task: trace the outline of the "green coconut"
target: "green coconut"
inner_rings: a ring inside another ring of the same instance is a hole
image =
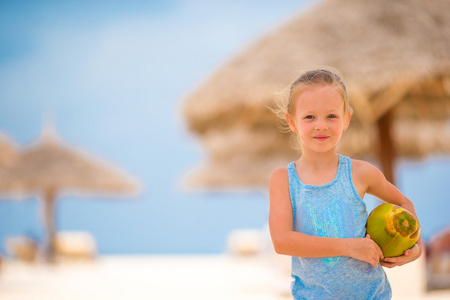
[[[367,221],[366,229],[372,240],[376,242],[382,250],[384,257],[393,257],[403,255],[405,250],[412,248],[417,241],[420,235],[420,225],[416,217],[406,209],[396,205],[385,203],[376,207],[370,214]]]

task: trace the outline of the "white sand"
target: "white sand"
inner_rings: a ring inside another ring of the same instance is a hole
[[[0,274],[0,300],[17,300],[40,299],[46,300],[99,299],[203,299],[290,299],[282,296],[278,290],[279,280],[267,265],[261,264],[257,258],[235,258],[227,256],[129,256],[123,257],[102,257],[93,263],[62,263],[56,266],[40,266],[6,262]]]
[[[0,300],[41,300],[104,299],[112,300],[117,299],[197,299],[218,299],[249,300],[290,299],[289,290],[290,278],[286,268],[273,265],[279,260],[256,256],[248,257],[241,257],[222,255],[204,256],[104,256],[93,262],[65,262],[55,266],[35,265],[6,261],[0,271]],[[387,270],[394,292],[394,299],[450,299],[450,290],[431,293],[425,293],[424,279],[420,270],[422,261],[406,267]],[[405,277],[410,279],[405,281]]]

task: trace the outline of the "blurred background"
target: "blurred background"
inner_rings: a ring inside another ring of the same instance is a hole
[[[72,177],[51,190],[54,201],[54,212],[45,210],[47,190],[38,165],[31,172],[36,175],[32,182],[22,183],[17,178],[0,186],[0,255],[6,260],[17,254],[14,245],[30,243],[40,249],[46,243],[46,229],[68,234],[69,238],[91,246],[96,255],[215,255],[229,252],[232,233],[241,232],[243,237],[233,235],[238,241],[255,239],[255,231],[267,239],[268,195],[262,178],[243,185],[227,184],[220,180],[208,181],[208,177],[215,178],[217,169],[209,167],[209,175],[192,175],[201,166],[217,157],[212,150],[224,144],[210,142],[211,132],[205,129],[211,127],[218,136],[221,131],[213,120],[196,127],[195,114],[209,116],[209,111],[190,106],[221,68],[227,66],[260,38],[323,1],[306,0],[258,1],[203,1],[199,0],[161,1],[24,1],[0,1],[0,123],[2,160],[5,170],[21,157],[47,145],[61,148],[87,161],[92,168],[105,167],[105,173],[117,175],[112,183],[102,183],[97,186],[77,185]],[[394,167],[395,182],[401,191],[414,202],[422,227],[422,237],[426,242],[449,226],[450,158],[446,151],[427,151],[416,156],[399,156]],[[368,195],[367,201],[369,211],[380,202]],[[55,173],[54,181],[73,171],[65,169]],[[361,113],[354,123],[363,129],[365,115]],[[439,74],[450,74],[447,60]],[[129,183],[124,195],[115,187]],[[377,156],[369,156],[370,161],[380,166]],[[48,223],[48,215],[54,216],[54,224]],[[447,131],[449,126],[446,119],[443,126]],[[9,178],[3,170],[0,178]],[[448,90],[443,100],[449,102]],[[426,131],[439,137],[439,132]],[[321,64],[320,56],[313,64]]]
[[[227,58],[269,27],[298,10],[303,5],[297,1],[287,1],[283,4],[231,1],[220,5],[203,1],[139,1],[133,2],[111,1],[15,2],[6,1],[1,3],[0,110],[0,129],[20,147],[26,147],[39,139],[48,119],[64,143],[83,150],[112,163],[140,181],[142,191],[135,197],[94,199],[66,196],[61,198],[56,207],[57,227],[61,230],[87,230],[97,239],[99,253],[105,254],[180,253],[218,253],[225,250],[225,238],[230,229],[246,227],[257,228],[264,226],[267,218],[267,199],[263,193],[193,193],[182,189],[182,176],[201,160],[203,153],[195,136],[188,132],[180,108],[184,95]],[[0,201],[0,237],[2,241],[8,236],[25,235],[41,240],[43,235],[37,199],[33,197],[18,201],[5,198]],[[5,250],[4,242],[0,249]]]

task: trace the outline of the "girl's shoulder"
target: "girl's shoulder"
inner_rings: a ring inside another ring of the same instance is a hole
[[[355,171],[371,171],[375,166],[368,162],[363,160],[353,159],[351,159],[352,166],[352,170]]]
[[[365,182],[367,184],[384,177],[383,173],[375,166],[372,164],[368,162],[363,160],[351,159],[352,165],[352,176],[354,180],[361,181]]]
[[[283,205],[279,207],[285,207],[288,202],[290,206],[289,186],[288,171],[286,167],[282,167],[274,170],[270,176],[269,185],[269,191],[270,201],[271,205]]]
[[[281,167],[274,170],[273,170],[270,176],[269,183],[269,189],[272,190],[285,187],[288,186],[289,182],[289,178],[288,171],[287,167]]]
[[[273,170],[270,176],[270,181],[276,180],[274,181],[286,180],[288,177],[288,171],[287,167],[280,167]]]

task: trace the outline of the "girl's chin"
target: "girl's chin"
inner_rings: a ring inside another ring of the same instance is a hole
[[[337,153],[337,151],[336,147],[307,147],[303,146],[302,149],[302,153],[308,152],[311,153],[328,154],[332,153],[333,154]]]

